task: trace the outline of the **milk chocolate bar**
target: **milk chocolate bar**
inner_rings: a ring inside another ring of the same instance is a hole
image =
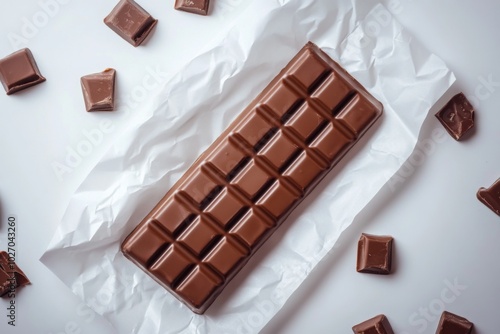
[[[320,180],[346,153],[382,114],[383,106],[352,77],[313,43],[308,43],[196,161],[125,240],[121,247],[123,254],[132,261],[196,313],[203,313],[246,262]]]

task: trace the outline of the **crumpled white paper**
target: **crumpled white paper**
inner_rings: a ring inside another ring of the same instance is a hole
[[[95,167],[73,196],[51,243],[41,260],[84,301],[110,321],[120,333],[247,333],[259,331],[277,312],[316,265],[333,247],[340,234],[406,160],[414,149],[421,126],[430,108],[455,80],[454,76],[441,60],[424,49],[397,23],[383,5],[364,2],[362,6],[351,0],[322,1],[312,0],[254,0],[236,24],[178,73],[161,91],[154,102],[153,110],[145,110],[142,117],[130,127]],[[195,315],[122,255],[118,248],[121,242],[201,153],[309,40],[317,44],[356,78],[384,105],[384,114],[380,120],[289,217],[230,284],[204,315]]]

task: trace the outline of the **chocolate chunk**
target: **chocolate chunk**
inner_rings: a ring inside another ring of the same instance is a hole
[[[0,79],[8,95],[9,95],[40,83],[46,81],[46,80],[41,74],[36,63],[31,51],[27,47],[11,54],[0,60]]]
[[[31,283],[22,270],[13,262],[9,261],[9,257],[8,253],[4,251],[0,251],[0,296],[6,295],[14,289]]]
[[[352,328],[355,334],[394,334],[391,326],[386,316],[382,314],[377,316],[363,322],[357,325]]]
[[[210,0],[176,0],[175,5],[175,9],[184,11],[201,15],[207,15],[208,13],[209,6]]]
[[[487,188],[482,187],[478,190],[477,194],[477,198],[494,212],[500,216],[500,179],[498,179],[491,187]]]
[[[382,114],[383,106],[353,78],[314,44],[310,43],[305,46],[252,103],[240,114],[226,130],[196,161],[156,206],[124,241],[122,245],[123,254],[136,264],[196,313],[203,313],[262,244],[297,206]]]
[[[109,68],[102,72],[88,75],[81,78],[81,83],[86,109],[88,112],[93,111],[110,111],[114,110],[114,91],[116,70]]]
[[[473,323],[462,317],[446,311],[444,311],[442,315],[435,334],[470,334],[472,331]]]
[[[459,141],[463,136],[473,128],[474,124],[474,109],[463,93],[460,93],[456,95],[435,115],[452,137]]]
[[[393,238],[390,236],[377,236],[363,233],[358,242],[357,272],[387,275],[391,273],[392,256]]]
[[[158,21],[154,18],[138,4],[132,0],[121,0],[111,12],[104,20],[105,24],[109,27],[124,39],[135,47],[139,46],[151,32],[156,25]]]

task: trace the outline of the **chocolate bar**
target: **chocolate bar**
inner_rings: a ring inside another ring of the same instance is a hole
[[[4,251],[0,251],[0,296],[10,295],[8,294],[17,288],[31,283],[22,270],[10,259],[8,253]]]
[[[489,208],[498,215],[500,215],[500,179],[498,179],[493,185],[488,188],[481,187],[476,194],[478,199]]]
[[[464,135],[472,129],[474,125],[474,109],[463,93],[459,93],[450,99],[450,101],[435,115],[452,137],[457,141],[462,139]]]
[[[196,313],[203,313],[246,262],[320,180],[346,153],[382,114],[383,106],[352,77],[313,43],[308,43],[196,161],[124,241],[121,247],[123,254],[132,261]]]
[[[353,327],[352,329],[355,334],[394,334],[393,330],[386,316],[382,314],[365,321]]]
[[[390,236],[377,236],[363,233],[358,242],[357,269],[358,272],[367,273],[387,275],[391,273],[392,261],[392,254],[393,238]]]
[[[175,3],[175,9],[184,11],[197,14],[206,16],[208,13],[209,6],[210,0],[176,0]]]
[[[444,311],[440,319],[436,332],[436,334],[469,334],[472,332],[473,324],[465,318],[449,312]]]
[[[104,23],[124,39],[135,47],[141,45],[156,25],[158,21],[152,17],[149,13],[133,0],[121,0],[104,20]]]
[[[27,47],[11,54],[0,60],[0,79],[6,91],[7,95],[9,95],[46,81],[40,72],[32,53]]]

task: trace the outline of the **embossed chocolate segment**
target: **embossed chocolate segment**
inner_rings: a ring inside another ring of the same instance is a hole
[[[286,122],[285,126],[296,132],[304,142],[308,140],[314,133],[326,120],[319,114],[315,110],[309,103],[304,103],[295,114],[291,116],[289,120]]]
[[[228,139],[226,139],[220,144],[219,148],[212,153],[207,160],[210,162],[218,169],[227,177],[245,158],[245,155],[237,145],[233,143]]]
[[[195,266],[193,271],[191,271],[184,281],[182,281],[176,290],[179,296],[196,308],[201,308],[203,305],[223,283],[221,278],[213,273],[205,266]]]
[[[160,206],[152,215],[157,223],[163,227],[167,231],[172,235],[179,234],[178,232],[186,226],[191,224],[197,216],[182,205],[178,200],[174,198],[170,198],[163,203],[164,205]]]
[[[264,157],[277,169],[279,169],[298,151],[299,147],[286,137],[282,131],[278,131],[268,143],[264,147],[258,154]]]
[[[232,182],[235,186],[249,198],[251,199],[255,198],[260,191],[272,178],[265,169],[258,165],[256,161],[252,159]]]
[[[332,113],[339,111],[343,108],[338,108],[338,106],[342,104],[342,102],[348,99],[352,96],[352,88],[349,87],[346,82],[334,73],[331,73],[321,84],[318,88],[312,95],[313,99],[318,101]]]
[[[232,218],[236,216],[240,210],[244,209],[244,203],[240,202],[234,195],[229,192],[226,187],[219,195],[207,208],[205,212],[212,216],[221,226],[225,228],[232,222]]]
[[[325,157],[329,160],[333,160],[337,157],[342,156],[354,143],[354,139],[349,138],[334,125],[330,122],[326,127],[309,146],[314,149]]]
[[[192,264],[189,258],[183,249],[177,245],[171,245],[158,259],[150,268],[151,272],[162,281],[167,283],[173,285],[177,278],[183,274]]]
[[[248,254],[245,250],[240,247],[238,247],[236,243],[234,244],[227,238],[223,238],[214,248],[212,252],[208,254],[204,262],[211,265],[215,269],[223,276],[227,277],[230,273],[239,263],[245,259]]]
[[[242,240],[249,248],[253,249],[258,243],[274,226],[267,223],[259,216],[257,214],[255,210],[251,209],[245,213],[245,214],[237,224],[231,229],[231,234]]]
[[[154,255],[160,250],[168,246],[169,242],[166,236],[159,227],[149,221],[148,223],[141,225],[140,229],[136,230],[134,235],[128,241],[129,247],[129,255],[137,261],[141,263],[147,264]]]
[[[325,169],[315,161],[309,153],[303,151],[298,157],[292,165],[285,171],[283,175],[290,178],[295,184],[299,185],[303,192]]]
[[[320,180],[345,154],[382,113],[382,106],[337,64],[313,44],[309,43],[206,151],[174,186],[122,244],[123,253],[196,313],[203,313],[246,262]],[[146,235],[151,236],[151,242],[147,244]]]
[[[271,213],[274,218],[278,219],[284,215],[293,204],[299,197],[287,188],[282,180],[276,180],[271,186],[264,196],[259,200],[256,204]]]
[[[363,129],[365,129],[377,119],[379,115],[377,111],[373,109],[373,107],[369,101],[360,95],[355,95],[348,103],[338,114],[337,119],[357,137]]]

